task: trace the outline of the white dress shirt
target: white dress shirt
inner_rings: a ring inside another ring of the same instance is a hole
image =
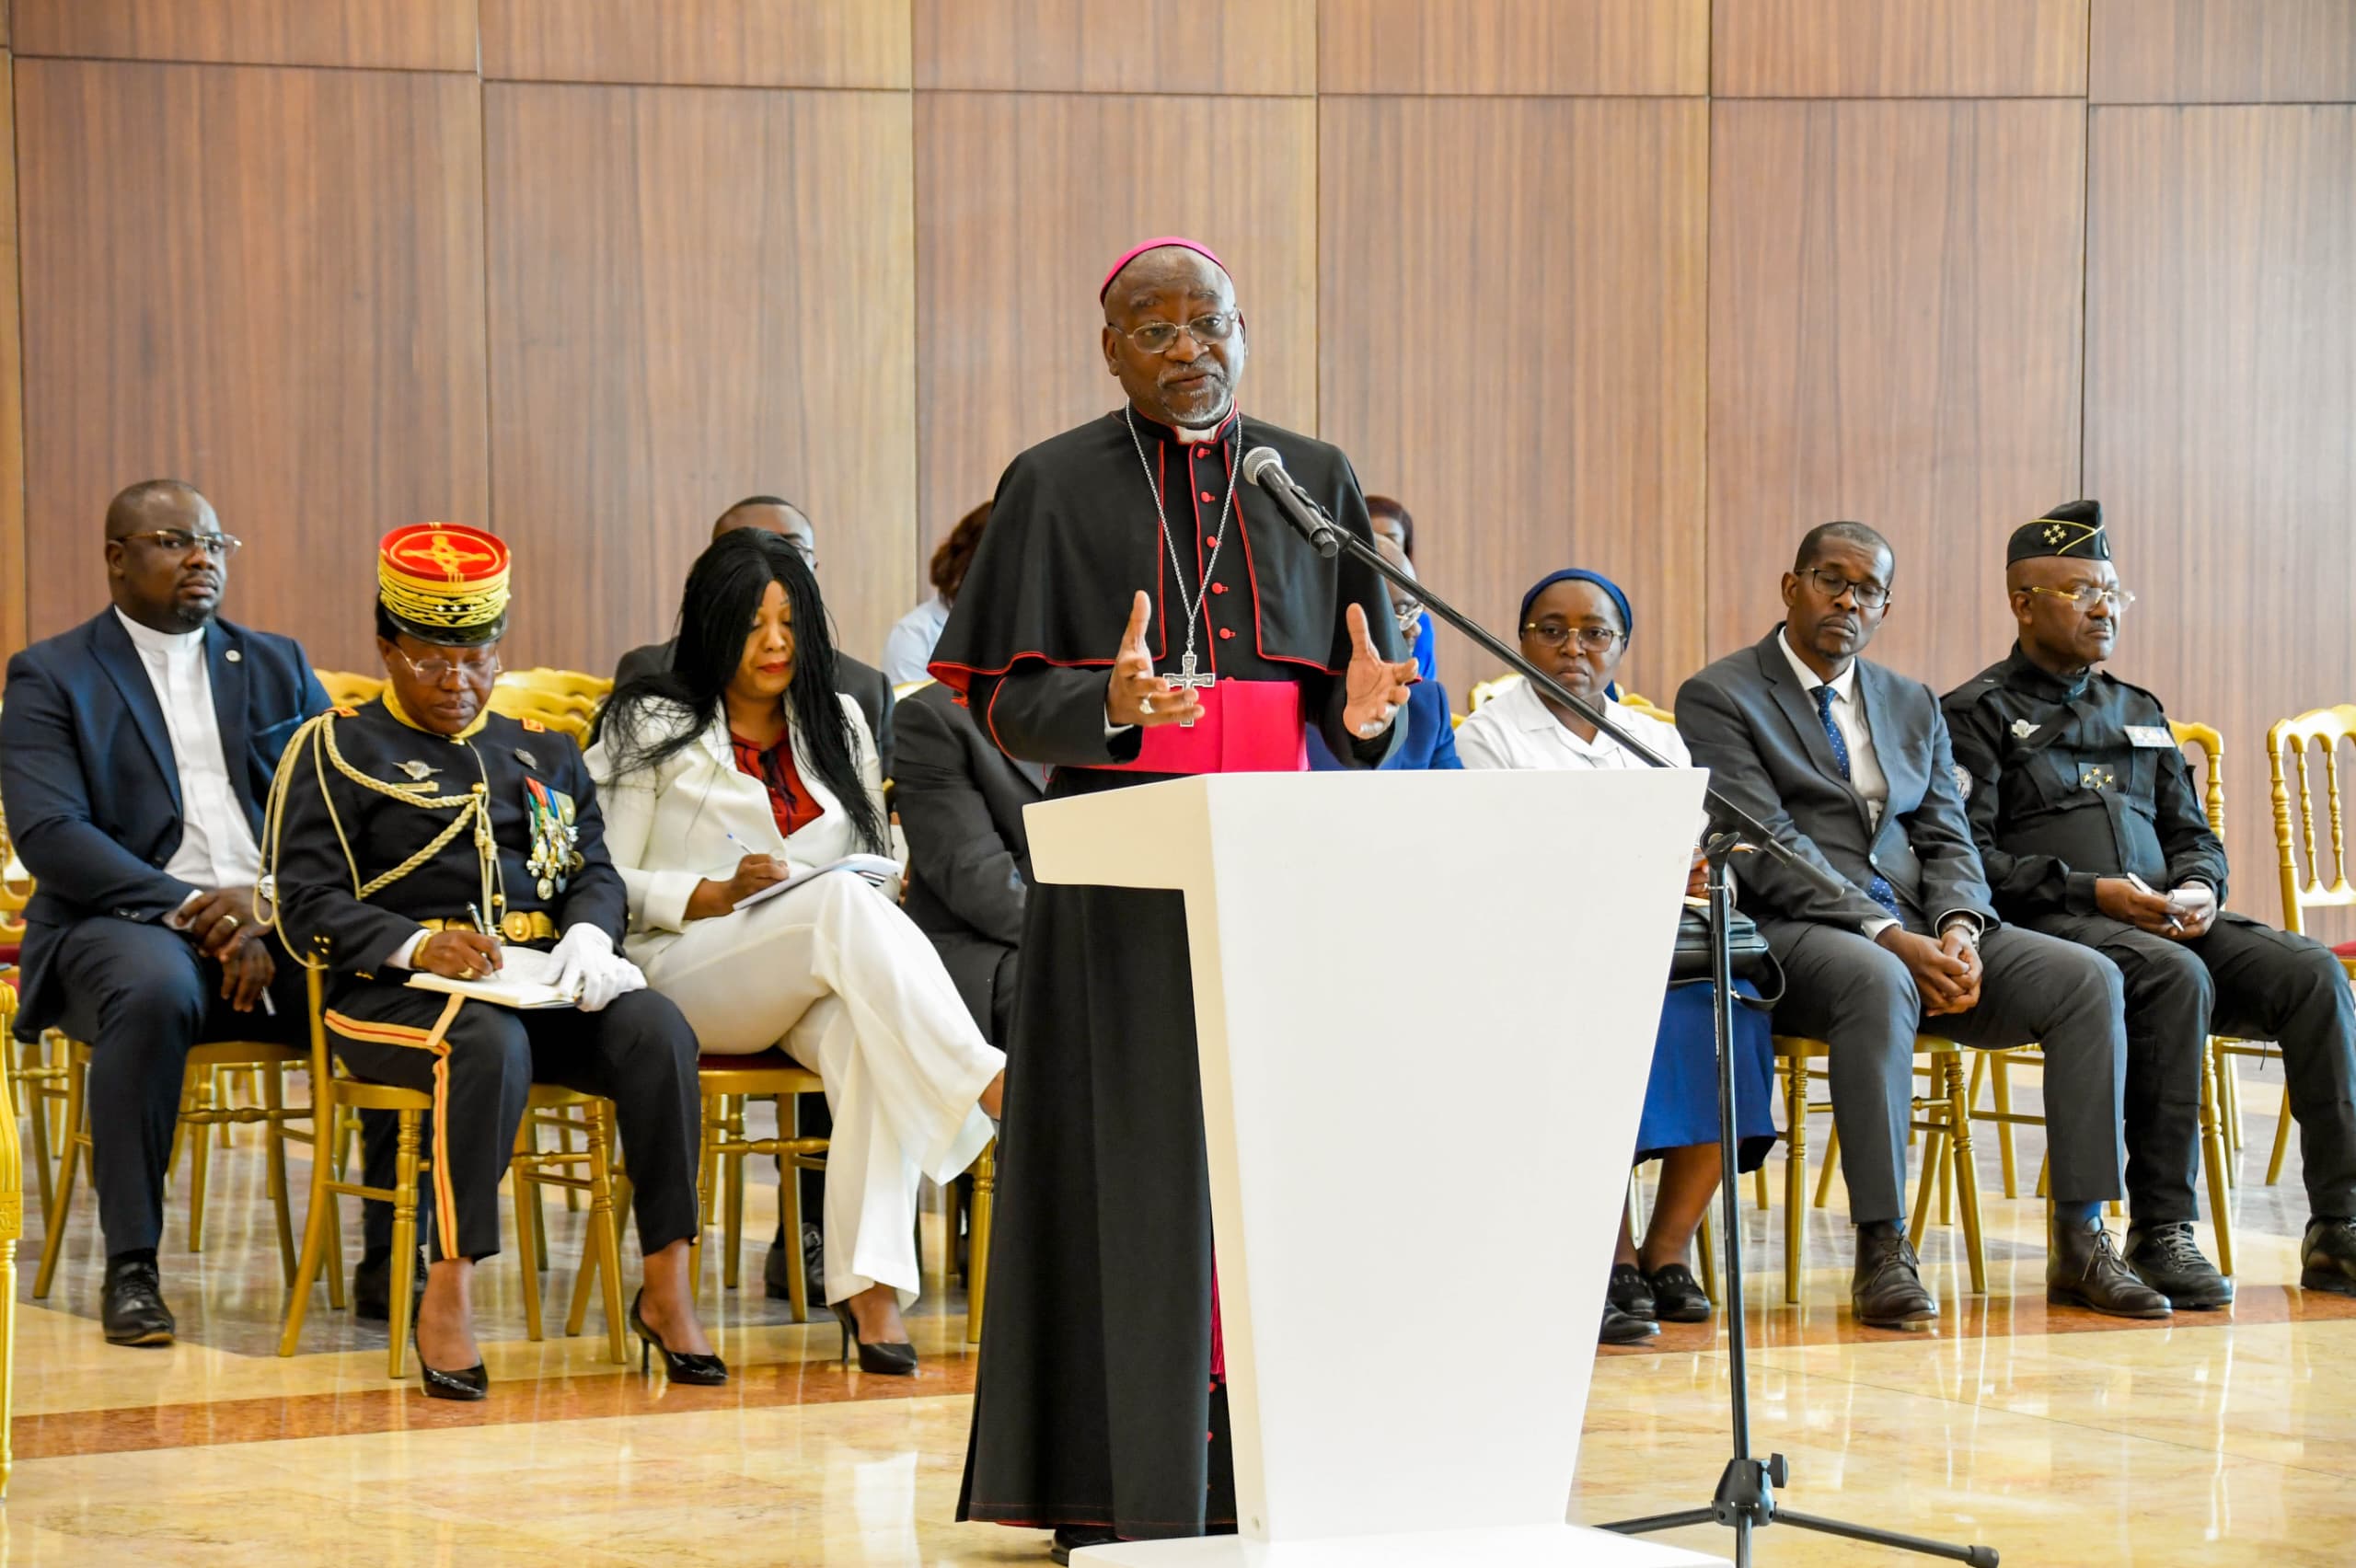
[[[180,789],[182,828],[180,843],[164,869],[169,875],[202,890],[254,886],[260,870],[260,852],[227,768],[214,702],[202,630],[167,635],[136,622],[117,609],[117,616],[132,639],[161,707]]]
[[[927,678],[930,656],[945,628],[951,608],[936,592],[900,618],[886,636],[881,665],[886,677],[895,686]]]
[[[1587,741],[1565,725],[1527,681],[1516,681],[1472,712],[1453,732],[1457,754],[1466,768],[1530,770],[1626,769],[1647,766],[1600,730],[1593,741]],[[1635,738],[1680,767],[1692,767],[1689,751],[1672,724],[1621,705],[1608,705],[1611,718]]]
[[[1877,830],[1888,795],[1887,778],[1878,765],[1867,720],[1856,693],[1857,665],[1854,660],[1830,684],[1807,667],[1790,644],[1788,628],[1776,640],[1810,706],[1816,706],[1815,688],[1829,685],[1836,695],[1831,713],[1850,755],[1850,784],[1867,804],[1870,825]]]

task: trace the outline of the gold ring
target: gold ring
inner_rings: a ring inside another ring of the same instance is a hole
[[[241,923],[234,914],[228,914],[221,917],[220,924],[225,928],[237,928]]]

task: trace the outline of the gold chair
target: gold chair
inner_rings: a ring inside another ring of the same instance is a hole
[[[551,696],[587,700],[593,704],[600,704],[612,694],[614,683],[610,677],[598,676],[582,672],[542,666],[504,672],[497,677],[494,689],[500,686],[525,688]]]
[[[566,735],[583,747],[587,747],[600,704],[595,698],[542,691],[530,686],[494,685],[490,700],[491,710],[514,719],[536,721],[553,732]]]
[[[14,1318],[17,1281],[16,1249],[22,1233],[23,1190],[15,1101],[9,1081],[0,1077],[0,1500],[5,1500],[13,1466],[10,1433],[13,1391]],[[14,986],[0,983],[0,1042],[12,1039],[17,1001]]]
[[[1926,1134],[1919,1186],[1909,1231],[1910,1241],[1918,1247],[1928,1221],[1929,1205],[1934,1185],[1958,1199],[1972,1293],[1986,1295],[1986,1264],[1960,1045],[1937,1036],[1917,1035],[1915,1051],[1931,1058],[1932,1092],[1914,1097],[1911,1130]],[[1830,1056],[1830,1046],[1819,1039],[1777,1035],[1773,1042],[1786,1096],[1786,1235],[1785,1302],[1797,1304],[1805,1264],[1807,1193],[1807,1116],[1831,1112],[1830,1102],[1809,1101],[1810,1060]],[[1838,1144],[1827,1148],[1828,1175]]]
[[[798,1171],[824,1170],[828,1139],[798,1136],[794,1129],[796,1096],[823,1091],[823,1080],[780,1048],[742,1055],[704,1055],[698,1066],[703,1106],[699,1178],[699,1212],[709,1225],[715,1203],[724,1204],[722,1283],[730,1290],[740,1286],[746,1158],[771,1155],[780,1161],[780,1197],[782,1234],[788,1238],[796,1262],[787,1272],[792,1321],[808,1322],[807,1289],[799,1259],[802,1216]],[[781,1136],[754,1139],[745,1136],[745,1101],[754,1096],[776,1097]],[[700,1292],[701,1228],[692,1248],[691,1277]]]
[[[315,1147],[308,1209],[299,1261],[294,1268],[278,1355],[292,1357],[297,1349],[314,1283],[325,1270],[331,1309],[345,1306],[339,1196],[387,1202],[393,1206],[388,1377],[397,1380],[407,1377],[421,1174],[432,1167],[422,1148],[423,1124],[434,1102],[428,1092],[371,1083],[349,1076],[334,1055],[324,1021],[321,975],[315,969],[306,974],[311,1045],[308,1059],[317,1125],[337,1126],[341,1111],[379,1110],[396,1115],[396,1183],[387,1190],[340,1176],[336,1159]],[[541,1302],[533,1230],[538,1186],[583,1184],[590,1197],[591,1213],[582,1267],[584,1276],[595,1266],[604,1278],[608,1354],[625,1365],[617,1229],[613,1220],[614,1183],[610,1102],[537,1083],[532,1087],[514,1162],[522,1274],[529,1338],[542,1338]],[[577,1104],[584,1111],[587,1148],[542,1153],[528,1147],[529,1112]],[[557,1166],[586,1164],[586,1176],[549,1174]]]
[[[189,1054],[179,1120],[194,1129],[197,1160],[193,1173],[189,1251],[201,1251],[206,1170],[202,1151],[214,1127],[231,1122],[264,1124],[266,1135],[266,1180],[276,1222],[283,1278],[292,1283],[295,1262],[285,1160],[288,1121],[310,1120],[318,1107],[290,1108],[283,1104],[282,1068],[304,1060],[300,1050],[252,1040],[198,1043]],[[44,1244],[33,1292],[35,1300],[48,1297],[62,1252],[77,1174],[89,1159],[93,1142],[87,1124],[87,1075],[93,1048],[84,1041],[65,1042],[66,1113],[55,1190],[46,1210]],[[192,1087],[220,1066],[259,1067],[263,1099],[261,1106],[234,1106],[204,1102]]]
[[[2347,877],[2346,836],[2339,768],[2339,746],[2356,735],[2356,705],[2341,704],[2304,712],[2273,724],[2267,736],[2284,929],[2304,935],[2306,910],[2356,905],[2356,889]],[[2328,882],[2318,848],[2316,805],[2308,752],[2316,753],[2326,778],[2328,821]],[[2280,1181],[2293,1123],[2285,1101],[2265,1180],[2269,1186]],[[2343,942],[2331,950],[2356,980],[2356,942]],[[2290,779],[2297,781],[2295,847]]]
[[[375,700],[381,692],[385,683],[383,675],[360,673],[319,670],[313,671],[335,707],[356,709]]]

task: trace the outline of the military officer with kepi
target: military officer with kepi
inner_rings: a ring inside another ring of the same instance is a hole
[[[1943,698],[1960,785],[1997,908],[2005,919],[2097,949],[2124,976],[2128,1055],[2124,1111],[2131,1225],[2125,1261],[2177,1309],[2224,1308],[2234,1290],[2196,1248],[2198,1120],[2204,1051],[2212,1031],[2281,1043],[2290,1107],[2301,1129],[2311,1216],[2301,1246],[2303,1287],[2356,1296],[2356,1004],[2337,958],[2320,944],[2225,911],[2228,864],[2158,698],[2095,667],[2111,657],[2131,594],[2120,588],[2098,502],[2075,500],[2014,532],[2007,549],[2006,589],[2019,637],[2010,655]]]
[[[372,1081],[431,1091],[429,1270],[414,1333],[427,1394],[474,1401],[488,1389],[468,1304],[473,1263],[499,1251],[498,1190],[534,1081],[560,1085],[613,1101],[629,1160],[646,1282],[629,1319],[677,1382],[724,1383],[727,1375],[694,1314],[688,1244],[697,1228],[698,1043],[680,1012],[615,951],[627,913],[623,882],[606,854],[590,775],[573,742],[537,724],[489,712],[509,596],[509,551],[490,533],[438,522],[394,530],[381,543],[375,626],[387,683],[378,702],[325,714],[295,733],[274,782],[265,850],[276,876],[277,923],[286,948],[308,966],[330,972],[325,1018],[333,1047],[354,1073]],[[558,989],[578,993],[578,1007],[525,1010],[407,985],[416,972],[463,981],[492,977],[519,948],[547,953]],[[397,1337],[408,1314],[408,1290],[396,1287],[389,1306]],[[390,1167],[371,1149],[371,1185],[389,1185]]]

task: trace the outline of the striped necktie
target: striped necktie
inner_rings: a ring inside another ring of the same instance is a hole
[[[1852,758],[1846,741],[1833,718],[1831,706],[1838,694],[1830,684],[1819,684],[1812,691],[1820,720],[1844,782],[1852,780]],[[1894,918],[1901,918],[1893,888],[1885,877],[1876,872],[1866,889],[1867,894]]]

